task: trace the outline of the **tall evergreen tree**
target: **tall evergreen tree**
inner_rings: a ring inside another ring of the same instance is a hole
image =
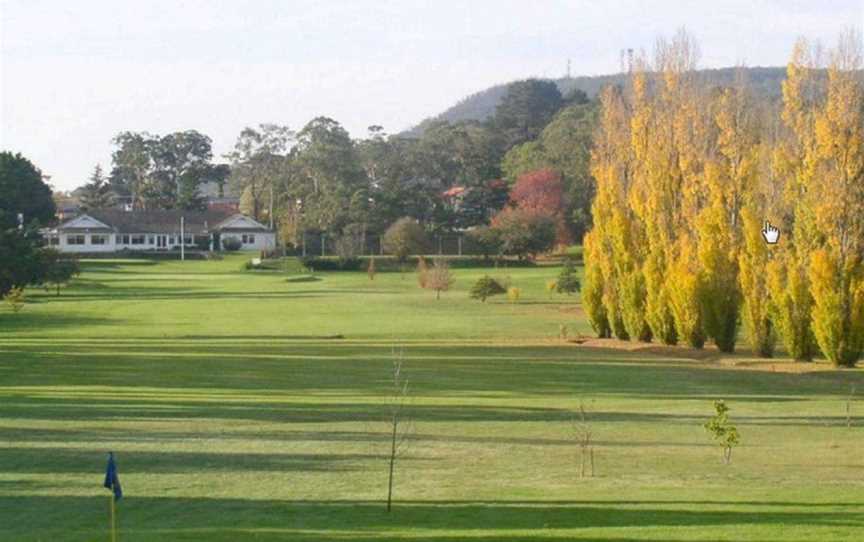
[[[97,164],[94,169],[87,184],[83,188],[81,195],[81,205],[84,210],[93,210],[104,209],[112,206],[114,202],[114,195],[108,182],[103,173],[101,166]]]
[[[516,145],[536,138],[564,103],[560,91],[554,82],[535,79],[530,79],[511,83],[508,87],[507,93],[495,109],[495,114],[491,121],[493,126],[501,133],[504,138],[506,150]]]

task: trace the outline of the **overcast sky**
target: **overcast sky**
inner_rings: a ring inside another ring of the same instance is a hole
[[[68,0],[0,0],[0,150],[20,151],[50,176],[58,188],[69,189],[84,183],[96,162],[110,168],[111,137],[124,130],[160,133],[196,128],[212,138],[216,155],[229,151],[242,127],[267,122],[286,124],[297,130],[318,114],[338,119],[357,138],[372,124],[380,124],[393,134],[445,109],[466,95],[498,83],[531,76],[562,77],[569,57],[574,75],[617,72],[621,48],[650,49],[655,38],[684,26],[700,41],[703,67],[783,65],[797,35],[832,43],[843,27],[864,27],[864,0],[562,1],[524,0],[416,1],[256,0],[246,1],[150,0],[143,2]]]

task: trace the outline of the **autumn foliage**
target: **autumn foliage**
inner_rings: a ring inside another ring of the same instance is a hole
[[[528,212],[546,216],[554,220],[556,228],[556,245],[565,246],[572,243],[572,236],[568,228],[565,216],[567,206],[565,196],[565,188],[560,174],[552,169],[541,169],[524,174],[519,177],[510,192],[511,203],[518,209]]]
[[[818,350],[835,365],[853,366],[864,351],[864,122],[861,36],[850,30],[830,53],[826,65],[804,41],[797,43],[787,68],[781,105],[755,104],[745,80],[726,88],[709,88],[694,76],[699,47],[682,31],[670,41],[660,40],[653,59],[637,55],[631,64],[628,84],[602,91],[600,119],[594,138],[591,168],[597,186],[592,210],[593,228],[585,238],[586,268],[582,301],[597,335],[674,344],[681,341],[698,348],[711,339],[722,352],[734,351],[740,322],[755,354],[772,356],[778,339],[793,358],[808,361]],[[556,195],[552,175],[536,173],[523,181],[518,201],[553,209]],[[781,243],[767,246],[760,232],[766,220],[782,227]]]

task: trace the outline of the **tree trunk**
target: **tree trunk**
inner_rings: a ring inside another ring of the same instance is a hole
[[[388,513],[391,511],[392,503],[392,498],[396,452],[396,445],[398,422],[398,418],[394,415],[392,422],[391,447],[389,465],[388,487],[387,502],[386,508]]]
[[[268,210],[269,227],[272,231],[274,228],[274,190],[272,180],[269,189],[269,212]]]
[[[586,459],[586,451],[583,445],[580,449],[580,479],[584,479],[585,475]]]

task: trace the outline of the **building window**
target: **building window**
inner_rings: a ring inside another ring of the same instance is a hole
[[[60,241],[58,236],[52,236],[48,238],[49,245],[54,246],[55,246],[59,245],[59,241]]]
[[[243,234],[242,237],[242,243],[245,244],[254,244],[255,242],[255,236],[252,234]]]
[[[117,235],[116,238],[116,242],[117,244],[128,245],[129,243],[129,235]]]
[[[67,235],[67,245],[85,245],[85,235]]]
[[[107,244],[108,240],[108,236],[106,235],[99,235],[93,234],[95,235],[91,235],[91,244],[94,245],[103,245]]]
[[[184,243],[185,245],[189,245],[193,244],[192,236],[184,236]]]
[[[134,245],[141,245],[145,244],[146,240],[146,236],[143,234],[137,234],[131,236],[131,244]]]
[[[154,245],[155,243],[155,236],[151,235],[149,236],[148,237],[148,244],[150,245]]]

